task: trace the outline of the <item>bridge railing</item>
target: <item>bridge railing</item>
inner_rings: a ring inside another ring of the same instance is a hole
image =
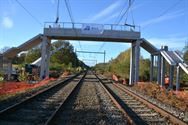
[[[123,31],[127,31],[140,32],[140,26],[126,25],[128,24],[124,25],[108,24],[102,24],[86,23],[79,23],[63,22],[56,23],[52,22],[47,22],[44,24],[44,28],[68,28],[77,29],[81,29],[84,27],[82,26],[88,25],[98,27],[103,28],[103,30],[110,30]]]

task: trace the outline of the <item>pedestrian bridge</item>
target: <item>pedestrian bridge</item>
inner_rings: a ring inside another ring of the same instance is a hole
[[[177,65],[183,69],[188,74],[188,69],[186,64],[182,59],[181,57],[174,53],[164,49],[158,49],[145,39],[141,38],[140,27],[136,26],[125,25],[103,24],[76,23],[64,22],[66,23],[45,23],[44,30],[43,34],[40,34],[36,36],[17,47],[12,48],[3,53],[3,60],[9,60],[9,65],[8,72],[11,73],[11,62],[12,58],[16,56],[19,52],[25,51],[34,47],[39,44],[42,44],[41,51],[41,65],[40,77],[41,79],[49,75],[49,69],[50,51],[51,39],[60,40],[79,40],[83,42],[85,41],[106,42],[117,42],[130,43],[131,45],[130,72],[130,85],[139,81],[139,65],[140,51],[140,47],[141,47],[151,54],[150,78],[153,82],[154,56],[158,56],[157,75],[157,80],[159,84],[163,85],[164,81],[164,74],[165,70],[164,60],[166,60],[170,65],[175,66]],[[172,76],[171,80],[174,78]]]
[[[139,27],[136,27],[134,28],[123,25],[103,24],[105,25],[100,24],[96,24],[70,23],[66,22],[68,23],[60,23],[56,24],[52,23],[47,23],[45,24],[44,33],[47,36],[53,39],[72,40],[78,40],[97,41],[105,41],[122,42],[126,42],[130,43],[140,38],[140,31]]]

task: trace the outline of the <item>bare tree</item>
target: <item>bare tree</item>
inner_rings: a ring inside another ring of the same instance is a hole
[[[4,46],[6,47],[1,48],[0,50],[0,54],[4,53],[5,52],[12,47]]]

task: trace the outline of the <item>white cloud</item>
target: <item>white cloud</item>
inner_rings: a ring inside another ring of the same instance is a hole
[[[116,9],[118,8],[119,5],[120,7],[120,1],[117,1],[113,3],[106,8],[101,11],[95,15],[90,19],[90,22],[95,21],[100,19],[104,19],[104,17],[110,14]]]
[[[116,18],[118,16],[119,12],[117,13],[115,13],[109,16],[102,21],[103,22],[107,22],[111,20],[112,19]]]
[[[149,38],[148,41],[152,44],[158,48],[159,48],[163,45],[167,45],[169,48],[169,50],[174,50],[178,49],[182,50],[184,48],[186,40],[188,39],[187,37],[178,37],[174,38],[172,37],[170,38]]]
[[[8,29],[13,27],[13,22],[11,18],[9,17],[3,17],[2,23],[3,27],[8,28]]]
[[[182,13],[181,9],[180,11],[173,12],[162,16],[157,17],[147,21],[141,23],[140,25],[143,29],[143,27],[148,27],[146,26],[151,25],[164,21],[176,18],[185,14],[186,13]]]

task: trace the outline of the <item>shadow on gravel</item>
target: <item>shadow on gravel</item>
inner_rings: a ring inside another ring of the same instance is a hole
[[[109,94],[113,94],[112,95],[119,103],[129,116],[134,122],[135,124],[142,125],[149,125],[142,119],[129,107],[128,106],[125,102],[124,104],[124,101],[113,92],[109,87],[104,84],[109,92],[111,93]]]
[[[83,83],[82,81],[82,83],[78,85],[76,89],[72,94],[70,97],[59,111],[54,120],[53,121],[53,125],[86,125],[84,124],[91,125],[116,125],[119,121],[120,123],[120,118],[113,115],[113,113],[105,113],[104,111],[100,110],[100,106],[99,105],[93,106],[78,105],[78,102],[76,102],[77,96]],[[84,82],[93,82],[97,81],[96,78],[85,78]]]

